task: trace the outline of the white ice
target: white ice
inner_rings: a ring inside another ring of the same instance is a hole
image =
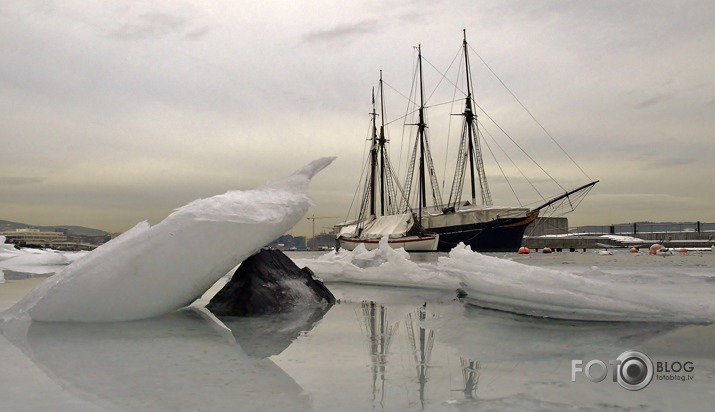
[[[428,265],[421,265],[411,261],[409,255],[403,248],[393,249],[387,244],[387,237],[383,237],[377,249],[369,251],[362,245],[358,245],[352,252],[341,249],[338,253],[330,252],[316,259],[295,259],[297,266],[307,266],[326,281],[356,283],[368,285],[376,285],[425,288],[454,290],[460,286],[460,280],[452,275],[433,271],[435,269]]]
[[[229,192],[209,198],[196,200],[176,210],[159,224],[151,226],[145,221],[98,248],[39,285],[3,315],[4,319],[22,317],[27,313],[33,320],[46,321],[99,322],[134,320],[162,315],[188,305],[199,297],[231,269],[265,245],[290,229],[306,214],[312,203],[306,192],[311,178],[332,162],[335,158],[320,158],[287,177],[251,190]]]
[[[362,284],[453,290],[460,286],[467,294],[466,302],[476,306],[531,316],[575,320],[600,321],[709,322],[715,321],[715,304],[710,297],[715,291],[715,284],[712,277],[675,272],[671,269],[659,269],[652,266],[614,275],[594,269],[579,271],[560,270],[528,265],[471,251],[469,247],[460,244],[446,256],[440,257],[437,263],[417,263],[410,261],[407,254],[392,250],[385,244],[370,253],[363,250],[332,252],[313,260],[298,260],[297,264],[308,266],[326,282],[346,282]]]
[[[702,285],[695,286],[689,276],[676,276],[672,273],[662,272],[668,279],[650,279],[645,283],[640,276],[620,276],[614,279],[597,270],[579,273],[525,265],[520,263],[472,252],[468,247],[461,245],[451,251],[448,258],[440,258],[438,266],[440,270],[460,278],[468,295],[469,302],[482,307],[529,315],[562,319],[605,321],[655,321],[678,322],[707,322],[715,320],[715,306],[701,294],[703,285],[713,292],[706,279],[701,280]]]
[[[72,262],[84,256],[88,252],[61,252],[49,249],[17,248],[11,244],[6,244],[6,236],[0,236],[0,271],[6,270],[34,274],[51,274],[59,271]]]

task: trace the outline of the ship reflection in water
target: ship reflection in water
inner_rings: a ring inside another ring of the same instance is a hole
[[[387,314],[387,308],[372,301],[364,301],[362,305],[362,330],[367,342],[371,359],[373,402],[381,408],[386,408],[385,401],[386,367],[388,363],[388,355],[395,334],[403,334],[408,342],[412,363],[416,376],[414,380],[416,390],[419,400],[419,409],[424,409],[426,405],[426,390],[429,380],[429,371],[432,366],[431,358],[435,342],[435,331],[420,326],[420,322],[426,320],[427,314],[427,303],[412,311],[407,313],[401,321],[390,324]],[[462,374],[463,387],[458,390],[464,393],[465,400],[475,400],[478,381],[480,364],[472,359],[460,358],[460,367]]]
[[[335,284],[330,287],[342,302],[327,308],[251,318],[218,318],[198,307],[143,321],[96,324],[46,323],[3,324],[3,336],[23,352],[27,360],[10,362],[1,374],[9,376],[24,376],[23,382],[36,390],[54,394],[50,400],[55,411],[140,410],[162,411],[213,410],[276,410],[287,411],[378,410],[401,411],[458,409],[523,410],[538,406],[551,410],[567,410],[574,400],[599,402],[593,386],[572,384],[569,380],[570,359],[607,358],[610,354],[654,340],[680,327],[672,324],[651,324],[547,321],[469,307],[440,291]],[[629,403],[627,391],[613,389],[615,400]],[[38,405],[23,403],[28,411]],[[709,364],[699,363],[706,370]]]

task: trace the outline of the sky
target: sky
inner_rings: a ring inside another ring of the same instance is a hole
[[[504,90],[477,57],[471,57],[476,101],[566,189],[597,179],[601,181],[569,217],[570,226],[641,221],[715,221],[715,192],[712,187],[715,123],[715,10],[710,1],[377,1],[142,1],[8,0],[0,8],[0,219],[40,225],[83,225],[117,233],[145,219],[154,224],[185,203],[234,189],[246,189],[285,175],[320,156],[338,156],[333,165],[315,178],[309,191],[314,200],[315,231],[319,232],[346,218],[360,181],[371,107],[371,92],[381,69],[389,87],[408,94],[418,43],[429,67],[446,68],[460,49],[464,29],[472,51],[482,58],[586,174],[580,171]],[[534,193],[515,199],[490,153],[484,156],[495,205],[534,204]],[[392,159],[404,159],[410,133],[396,119],[405,107],[395,98],[389,113]],[[430,113],[430,134],[437,170],[450,180],[445,151],[456,144],[443,136],[435,113]],[[312,235],[312,221],[307,219],[292,230],[293,235]],[[536,183],[547,178],[531,165],[520,169]],[[426,89],[440,80],[438,76],[425,71]],[[559,195],[559,189],[547,184],[541,195]],[[504,165],[506,176],[520,174]],[[491,148],[498,153],[496,135]]]

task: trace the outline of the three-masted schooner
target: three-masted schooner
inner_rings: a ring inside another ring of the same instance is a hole
[[[419,100],[417,110],[417,131],[409,159],[404,185],[400,184],[386,151],[385,122],[382,72],[380,72],[379,92],[382,120],[378,130],[374,91],[371,116],[372,132],[366,178],[363,187],[359,212],[356,219],[336,226],[338,247],[352,250],[361,244],[370,249],[375,248],[384,236],[393,248],[403,247],[409,251],[448,251],[461,242],[478,251],[518,251],[527,226],[536,220],[541,211],[574,197],[582,198],[598,181],[593,181],[547,200],[535,208],[493,206],[482,158],[469,61],[468,46],[465,33],[463,44],[466,84],[460,143],[450,194],[446,202],[442,199],[432,158],[426,123],[421,46],[417,48],[417,75]],[[470,201],[463,201],[462,196],[467,170],[469,174]],[[428,206],[427,180],[429,180],[433,203]],[[477,200],[477,184],[479,188],[481,205]]]

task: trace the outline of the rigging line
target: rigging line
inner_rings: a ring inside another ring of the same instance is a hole
[[[405,191],[401,185],[398,179],[397,179],[393,177],[393,181],[397,187],[398,190],[401,196],[400,202],[405,201],[407,205],[407,209],[412,210],[411,206],[409,204],[408,197],[409,196],[405,194]],[[391,172],[389,173],[394,173],[393,167],[390,160],[386,158],[388,165],[388,167]]]
[[[453,86],[458,90],[465,96],[467,95],[462,88],[454,81],[450,78],[446,76],[446,71],[443,75],[442,80],[445,80]],[[449,70],[458,56],[460,58],[459,65],[459,69],[461,73],[461,71],[463,51],[461,45],[455,57],[450,65],[447,70]],[[440,70],[435,67],[432,63],[426,60],[423,55],[423,60],[428,62],[427,63],[431,66],[439,73],[442,74]]]
[[[542,201],[546,201],[545,197],[539,191],[534,184],[526,175],[506,151],[499,143],[497,139],[490,133],[481,121],[477,120],[478,124],[481,126],[480,133],[485,132],[492,140],[499,148],[504,156],[510,161],[512,165],[539,196]]]
[[[430,183],[432,191],[433,201],[435,206],[439,206],[443,205],[443,201],[439,189],[439,185],[438,178],[435,173],[434,164],[432,159],[429,135],[425,135],[425,158],[427,165],[428,172],[430,179]]]
[[[496,126],[510,141],[520,149],[525,156],[529,159],[547,176],[557,185],[563,190],[566,191],[566,189],[557,181],[537,162],[528,153],[490,116],[480,105],[475,102],[475,104]]]
[[[357,187],[355,191],[346,215],[345,221],[350,221],[350,214],[352,213],[352,209],[358,196],[360,192],[362,183],[363,183],[366,172],[367,166],[370,160],[366,160],[363,164],[361,172],[358,180]],[[362,159],[368,159],[368,156],[366,156],[368,145],[369,138],[367,138],[364,143],[363,154]],[[371,133],[371,129],[372,125],[371,123],[367,131],[368,137]],[[356,217],[359,217],[360,211],[356,209]]]
[[[398,159],[397,173],[399,177],[400,173],[401,175],[402,159],[404,150],[405,140],[405,136],[407,128],[407,124],[403,124],[402,128],[402,132],[400,142],[400,149]]]
[[[585,200],[586,195],[590,192],[593,186],[592,187],[585,191],[583,195],[578,198],[577,199],[576,204],[575,202],[574,210],[580,206],[580,203],[584,200]]]
[[[452,61],[444,73],[441,71],[422,55],[422,60],[432,67],[435,71],[441,75],[441,77],[429,95],[426,100],[429,101],[439,87],[442,82],[446,79],[448,83],[452,83],[447,77],[447,73],[454,64],[460,54],[461,53],[457,52]]]
[[[566,214],[575,211],[575,210],[585,198],[590,191],[594,187],[592,186],[579,192],[573,193],[560,201],[558,205],[559,206],[551,205],[548,207],[553,208],[555,214],[558,210],[562,209],[566,210],[563,214]],[[568,202],[568,208],[567,205],[567,200]],[[571,209],[567,211],[566,209]]]
[[[448,123],[446,144],[445,153],[445,159],[443,172],[442,191],[443,193],[445,189],[445,184],[447,172],[447,166],[449,157],[449,147],[451,135],[452,116],[449,116],[450,119]],[[452,100],[452,104],[450,108],[450,113],[454,113],[454,106],[456,102],[457,89],[455,87],[453,94]],[[461,70],[461,64],[458,70],[458,77]]]
[[[398,159],[398,177],[400,173],[402,165],[402,158],[404,151],[405,136],[407,129],[407,125],[406,121],[409,114],[414,114],[414,111],[410,112],[410,105],[416,105],[410,96],[407,100],[408,104],[406,106],[404,120],[403,124],[399,158]],[[411,82],[410,95],[413,96],[416,94],[415,89],[416,87],[415,80],[417,76],[417,72],[418,68],[416,63],[417,59],[417,56],[413,48],[413,68],[414,66],[413,75],[413,81]],[[406,159],[406,162],[409,162],[409,159]],[[399,91],[395,90],[400,94],[402,94]],[[391,89],[393,87],[388,85]],[[409,187],[408,192],[409,194]],[[384,79],[383,82],[384,85]],[[409,149],[409,143],[408,146]]]
[[[396,122],[400,120],[403,120],[406,125],[407,123],[407,117],[411,115],[414,115],[417,111],[418,110],[414,110],[410,112],[409,112],[402,116],[396,118],[390,121],[386,121],[385,124],[386,126]]]
[[[416,103],[412,101],[411,97],[409,97],[405,95],[400,91],[395,88],[388,83],[387,81],[383,80],[383,84],[402,97],[406,100],[408,101],[408,103],[416,104]]]
[[[508,185],[520,206],[523,206],[516,192],[511,183],[511,182],[502,168],[500,163],[497,159],[493,151],[486,138],[481,139],[487,147],[490,153],[501,173]],[[480,133],[483,137],[483,135],[480,129]]]
[[[362,228],[368,214],[368,207],[370,190],[368,190],[371,186],[371,182],[370,175],[366,173],[365,178],[365,182],[364,186],[366,190],[363,191],[362,201],[360,206],[360,210],[358,214],[356,225],[357,228]]]
[[[593,180],[589,176],[557,141],[545,128],[525,105],[507,86],[504,82],[495,72],[491,67],[471,45],[469,47],[495,77],[509,93],[529,115],[534,121],[555,144],[571,161],[581,172],[588,180]]]
[[[464,100],[464,98],[462,98],[455,100],[455,99],[438,103],[431,105],[424,105],[425,109],[437,107],[446,105],[451,104],[455,104],[453,103],[458,102]]]
[[[369,196],[370,174],[365,174],[359,177],[364,180],[363,187],[366,190],[363,190],[360,202],[360,207],[356,211],[355,221],[355,225],[356,229],[360,230],[363,226],[365,221],[365,217],[368,207]],[[369,163],[369,159],[367,159],[366,164]],[[354,197],[357,198],[357,192]],[[349,218],[344,220],[349,221]],[[350,206],[352,210],[352,203]],[[358,189],[359,194],[360,189]]]

